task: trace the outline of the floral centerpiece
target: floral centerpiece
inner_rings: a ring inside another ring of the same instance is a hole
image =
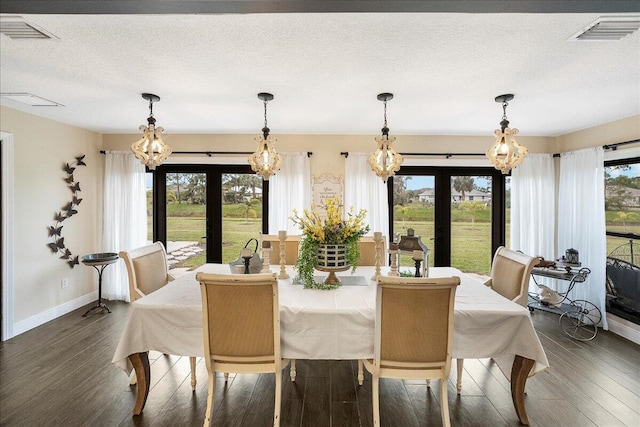
[[[353,208],[348,211],[346,219],[343,219],[344,210],[337,197],[325,199],[324,204],[326,211],[325,218],[315,209],[307,210],[306,208],[300,216],[296,210],[293,211],[292,221],[298,225],[303,235],[300,245],[299,257],[296,265],[297,275],[296,280],[303,283],[305,288],[326,289],[333,289],[339,286],[339,283],[315,283],[313,272],[318,265],[318,252],[322,245],[344,245],[344,253],[346,269],[350,266],[355,271],[360,254],[359,239],[369,231],[369,226],[363,223],[366,216],[366,210],[361,210],[356,214]]]

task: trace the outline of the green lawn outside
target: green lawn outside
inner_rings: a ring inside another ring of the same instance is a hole
[[[452,250],[451,265],[463,271],[489,275],[492,255],[491,247],[489,210],[479,211],[473,224],[468,213],[455,208],[452,211]],[[246,219],[244,205],[223,205],[223,262],[227,263],[237,259],[241,250],[250,238],[258,238],[261,227],[260,211],[257,218]],[[168,241],[197,241],[204,247],[204,232],[205,228],[204,205],[182,204],[168,204]],[[429,248],[433,250],[433,208],[419,203],[411,204],[403,222],[400,212],[396,211],[394,229],[406,235],[406,229],[413,228]],[[612,221],[618,213],[607,211],[607,229],[640,233],[640,223],[629,223],[625,225]],[[619,246],[628,243],[628,239],[607,237],[607,254]],[[193,268],[205,263],[205,254],[183,262],[180,266]],[[401,256],[400,266],[406,269],[415,265],[409,256]],[[148,216],[148,239],[152,240],[152,218]],[[509,241],[509,222],[507,222],[507,246]],[[433,252],[428,263],[433,266]],[[638,247],[640,255],[640,241]]]

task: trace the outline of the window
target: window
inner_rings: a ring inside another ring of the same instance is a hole
[[[390,225],[392,234],[407,235],[407,229],[412,228],[421,239],[430,249],[430,266],[453,266],[465,272],[489,275],[493,254],[499,245],[505,245],[505,176],[494,168],[474,167],[427,167],[405,166],[389,181]],[[400,267],[407,267],[411,266],[411,259],[400,258]]]
[[[165,165],[158,166],[152,175],[153,190],[147,192],[149,222],[151,226],[149,236],[150,240],[162,241],[168,250],[168,262],[172,268],[184,268],[193,269],[205,263],[226,263],[236,260],[239,256],[241,248],[252,238],[259,239],[260,233],[267,229],[268,182],[263,182],[261,178],[251,171],[250,166],[232,165]]]
[[[640,239],[640,158],[605,161],[605,209],[607,244],[607,254],[611,253],[623,245],[633,245],[635,239]]]

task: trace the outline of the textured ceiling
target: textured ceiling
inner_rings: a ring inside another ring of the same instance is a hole
[[[267,113],[272,134],[376,134],[383,125],[383,106],[375,97],[380,92],[394,92],[395,98],[388,103],[388,123],[392,134],[490,135],[500,122],[502,110],[493,97],[507,92],[516,94],[507,111],[510,122],[525,136],[553,136],[640,114],[640,33],[612,42],[578,42],[566,40],[602,14],[334,13],[300,13],[294,14],[182,15],[22,15],[25,19],[58,37],[50,40],[16,40],[0,35],[0,92],[28,92],[64,105],[60,107],[32,107],[1,97],[2,105],[103,133],[135,133],[149,113],[141,92],[155,93],[163,99],[153,107],[157,121],[168,133],[258,133],[263,125],[263,107],[256,94],[265,90],[275,95]]]

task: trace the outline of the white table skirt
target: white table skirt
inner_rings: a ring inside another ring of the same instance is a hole
[[[293,285],[291,279],[279,280],[279,298],[281,321],[281,353],[283,358],[342,360],[373,358],[376,289],[374,282],[369,279],[374,273],[373,267],[359,267],[353,275],[365,276],[369,286],[346,286],[330,291],[304,289],[301,285]],[[548,361],[530,318],[528,309],[511,302],[472,278],[453,268],[439,267],[429,269],[430,277],[460,276],[461,283],[456,292],[454,322],[454,338],[453,357],[473,359],[493,357],[508,378],[515,354],[536,361],[530,375],[549,367]],[[111,362],[130,373],[132,368],[127,356],[152,350],[168,354],[203,357],[202,307],[199,285],[195,278],[195,271],[180,277],[159,290],[133,303],[124,330]],[[229,273],[229,265],[207,264],[197,271],[221,273]],[[293,277],[295,273],[289,266],[288,273]],[[381,270],[386,275],[388,267]],[[350,275],[346,272],[338,275]]]

